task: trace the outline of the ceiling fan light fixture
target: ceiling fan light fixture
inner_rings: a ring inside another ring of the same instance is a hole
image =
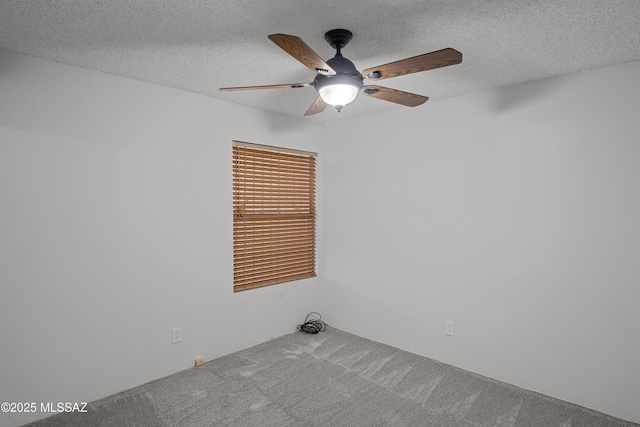
[[[336,84],[332,84],[326,85],[318,89],[319,94],[324,102],[334,107],[339,111],[346,105],[354,101],[361,87],[346,83],[338,83]]]
[[[385,101],[411,107],[420,105],[427,101],[428,97],[385,87],[376,85],[364,85],[364,79],[380,80],[458,64],[462,62],[462,54],[455,49],[447,48],[407,58],[364,70],[360,72],[351,61],[343,56],[341,51],[351,40],[354,34],[344,29],[334,29],[325,33],[325,39],[336,51],[335,57],[325,61],[297,36],[277,33],[269,35],[269,39],[298,61],[317,74],[313,82],[270,85],[219,88],[220,91],[231,91],[307,87],[312,86],[320,93],[304,114],[305,117],[322,112],[329,104],[340,112],[344,106],[354,101],[361,89],[368,96]]]

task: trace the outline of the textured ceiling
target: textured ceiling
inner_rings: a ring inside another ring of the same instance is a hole
[[[431,101],[477,91],[640,59],[640,0],[487,0],[465,1],[355,0],[345,1],[263,0],[259,1],[167,0],[0,0],[0,47],[16,52],[112,74],[181,89],[263,109],[301,117],[317,95],[313,88],[220,93],[218,87],[312,82],[314,74],[266,38],[268,34],[282,33],[300,36],[321,57],[329,59],[335,52],[324,40],[324,32],[336,28],[350,29],[355,37],[342,52],[359,70],[448,47],[454,48],[463,53],[463,64],[382,81],[381,85],[429,96]],[[331,108],[306,120],[324,121],[392,108],[408,108],[360,95],[354,103],[346,107],[340,115]]]

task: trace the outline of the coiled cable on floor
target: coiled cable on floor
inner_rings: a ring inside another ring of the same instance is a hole
[[[324,332],[326,329],[326,325],[321,319],[321,315],[316,312],[311,312],[306,316],[304,323],[297,327],[298,331],[305,332],[309,334],[316,334],[320,332]]]

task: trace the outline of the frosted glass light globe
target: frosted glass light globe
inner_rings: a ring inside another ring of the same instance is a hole
[[[359,88],[355,86],[347,84],[335,84],[329,85],[320,88],[319,91],[320,96],[324,102],[339,109],[344,106],[352,102],[356,97],[359,91]]]

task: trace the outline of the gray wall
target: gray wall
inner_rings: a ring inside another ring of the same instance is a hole
[[[0,402],[73,402],[90,401],[193,366],[196,355],[212,359],[293,331],[310,310],[322,311],[319,279],[232,294],[232,222],[231,153],[232,139],[318,151],[320,126],[188,93],[26,57],[4,54],[0,85]],[[16,416],[0,413],[0,426],[18,425],[43,414]],[[171,344],[171,329],[182,327],[183,342]]]
[[[336,327],[514,384],[631,420],[640,422],[640,224],[640,80],[640,61],[436,102],[412,110],[400,109],[373,116],[333,122],[327,127],[323,149],[323,291],[326,315]],[[455,337],[444,336],[444,320],[455,321]]]

